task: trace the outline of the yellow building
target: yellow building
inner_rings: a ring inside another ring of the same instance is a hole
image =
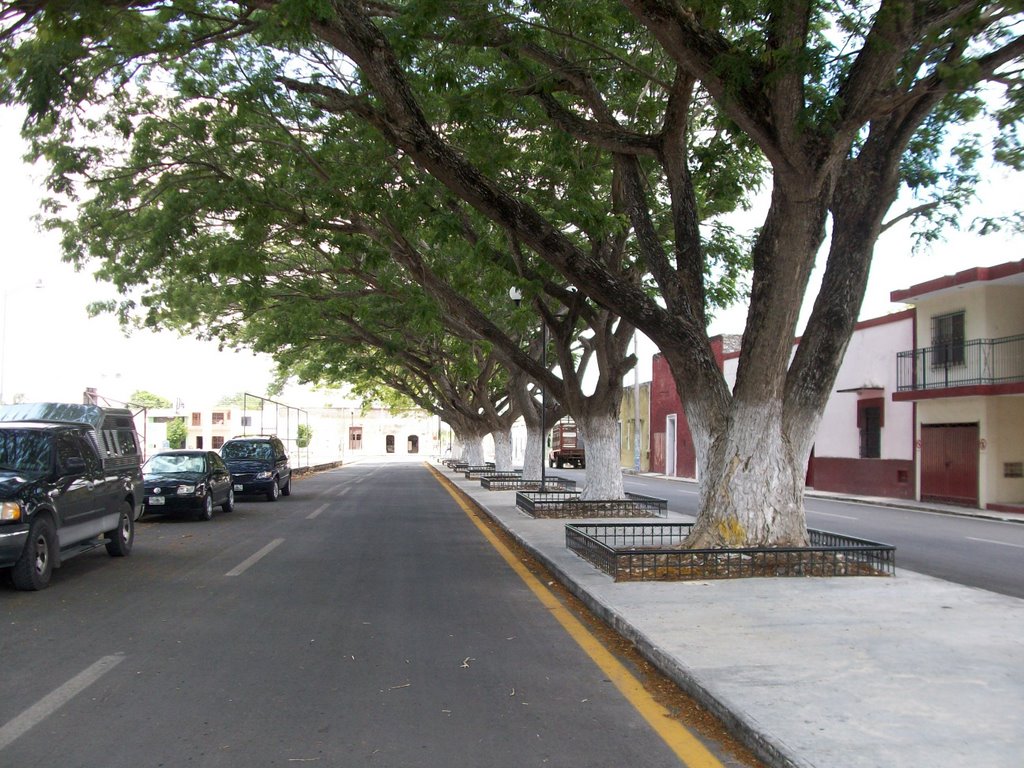
[[[623,468],[648,473],[650,465],[650,426],[649,422],[651,385],[650,381],[635,386],[624,387],[619,420],[620,450],[620,461]],[[639,409],[634,405],[639,402]],[[639,420],[639,429],[636,428]]]

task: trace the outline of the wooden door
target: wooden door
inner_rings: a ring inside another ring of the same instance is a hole
[[[979,426],[975,424],[942,424],[938,425],[921,425],[921,498],[925,501],[938,501],[973,506],[978,505],[979,445]]]

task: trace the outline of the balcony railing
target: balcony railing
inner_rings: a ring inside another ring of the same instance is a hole
[[[915,391],[1018,382],[1024,382],[1024,334],[996,339],[977,339],[960,343],[956,342],[898,353],[897,391]]]

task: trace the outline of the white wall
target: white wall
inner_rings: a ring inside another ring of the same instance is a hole
[[[904,318],[855,330],[848,346],[829,400],[820,423],[815,443],[815,455],[821,457],[860,458],[860,434],[857,424],[857,400],[881,397],[885,400],[881,441],[881,459],[912,460],[914,447],[914,408],[911,402],[893,402],[892,396],[897,386],[897,353],[913,349],[913,317]],[[881,387],[877,390],[864,389],[859,392],[841,392],[865,387]]]
[[[990,501],[1009,503],[1024,503],[1024,478],[1008,478],[1004,476],[1004,463],[1024,462],[1024,397],[992,397],[989,411],[990,417],[988,425],[989,436],[985,453],[987,453],[989,476],[988,485],[992,490]]]

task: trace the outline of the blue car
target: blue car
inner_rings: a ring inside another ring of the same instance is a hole
[[[245,436],[233,438],[224,443],[219,453],[230,470],[233,477],[233,485],[235,493],[241,495],[264,495],[268,501],[275,501],[281,496],[289,496],[291,491],[291,469],[283,442],[275,436]]]

